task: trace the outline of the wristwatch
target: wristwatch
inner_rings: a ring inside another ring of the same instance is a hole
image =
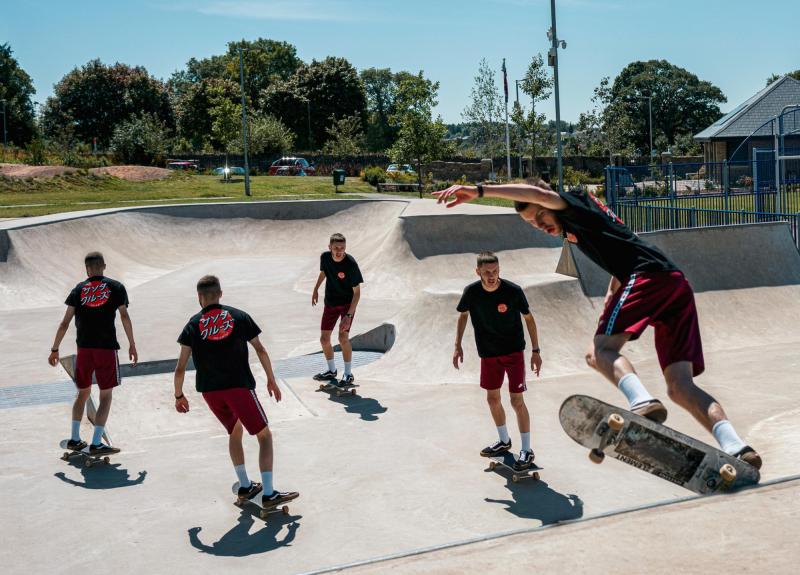
[[[344,315],[347,316],[345,317],[352,318],[353,316],[353,314],[348,313]]]
[[[538,347],[533,349],[530,351],[533,353],[540,353],[540,348]]]
[[[478,197],[482,197],[481,198],[484,196],[484,192],[483,185],[480,183],[478,183],[476,187],[477,187]]]

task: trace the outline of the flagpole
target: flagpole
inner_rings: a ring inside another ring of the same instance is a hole
[[[504,58],[502,67],[504,84],[505,106],[505,131],[507,155],[507,178],[510,182],[511,176],[510,142],[509,132],[508,109],[508,94],[507,71]]]

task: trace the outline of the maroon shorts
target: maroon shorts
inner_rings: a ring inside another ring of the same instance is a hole
[[[346,304],[339,306],[324,306],[324,308],[321,323],[321,331],[333,331],[337,321],[348,313],[350,308],[350,304]],[[353,317],[351,320],[351,327],[352,323]]]
[[[510,393],[521,393],[526,391],[525,376],[525,358],[523,350],[507,355],[485,358],[481,358],[480,387],[489,390],[501,389],[505,373],[508,375],[509,389]]]
[[[649,324],[655,329],[655,345],[662,370],[674,363],[681,361],[692,361],[694,376],[700,375],[705,369],[697,311],[691,286],[682,272],[649,272],[633,274],[627,283],[621,286],[607,305],[600,319],[596,335],[611,335],[629,332],[631,341],[639,338]]]
[[[234,388],[202,393],[203,397],[211,410],[217,418],[225,427],[229,434],[232,432],[237,421],[241,421],[246,430],[252,435],[257,434],[268,425],[267,417],[256,395],[256,391],[244,388]]]
[[[75,383],[79,389],[89,388],[93,381],[93,374],[100,390],[112,389],[121,383],[117,350],[96,348],[78,348],[75,369]]]

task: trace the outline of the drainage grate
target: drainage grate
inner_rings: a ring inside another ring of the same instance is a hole
[[[25,385],[8,387],[0,389],[0,409],[70,402],[75,398],[75,387],[72,381],[64,381],[54,383]],[[321,353],[312,354],[283,359],[273,361],[273,370],[276,377],[285,379],[300,377],[310,377],[325,369],[325,360]],[[383,356],[383,352],[361,351],[353,351],[353,369],[372,363]],[[341,353],[337,352],[334,357],[340,367],[343,363]],[[175,366],[173,361],[170,365]]]

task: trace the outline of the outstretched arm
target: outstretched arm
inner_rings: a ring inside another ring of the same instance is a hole
[[[75,308],[72,306],[67,306],[65,313],[57,329],[57,332],[48,359],[48,363],[52,366],[56,366],[59,360],[59,348],[73,318],[75,313]]]
[[[267,351],[260,340],[258,336],[257,336],[248,341],[253,347],[256,352],[260,362],[267,376],[267,387],[269,395],[275,398],[276,401],[281,402],[281,392],[278,386],[272,369],[271,362]]]
[[[562,210],[567,208],[567,204],[557,192],[528,184],[504,184],[500,185],[483,185],[484,196],[537,204],[552,210]],[[432,193],[437,199],[437,203],[446,203],[447,207],[452,207],[459,204],[471,201],[479,197],[478,186],[454,185],[444,190]]]

